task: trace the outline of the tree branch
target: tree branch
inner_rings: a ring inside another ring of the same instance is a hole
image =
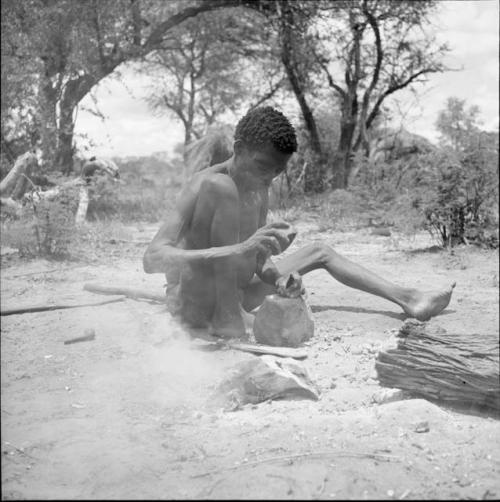
[[[141,17],[140,4],[138,0],[130,0],[130,4],[132,17],[133,35],[133,45],[139,47],[140,47],[141,43]]]
[[[441,69],[437,68],[425,68],[407,78],[407,79],[399,84],[391,86],[383,93],[379,97],[376,102],[367,119],[366,124],[367,130],[377,115],[380,107],[383,101],[391,94],[408,86],[419,77],[426,74],[431,73],[436,73],[442,71]]]
[[[365,149],[368,154],[369,146],[367,135],[367,114],[371,95],[378,82],[383,58],[383,53],[382,44],[379,27],[376,19],[369,10],[367,4],[367,0],[364,0],[362,10],[368,21],[375,35],[376,55],[376,61],[375,66],[370,83],[363,96],[361,111],[361,119],[359,125],[359,131],[358,138],[356,141],[355,148],[356,150],[359,145],[360,140],[365,145]]]
[[[339,85],[334,82],[333,78],[323,60],[322,62],[318,56],[317,58],[317,62],[318,62],[325,73],[326,74],[329,85],[331,87],[335,90],[341,95],[342,99],[346,99],[347,98],[347,94]]]
[[[102,41],[102,36],[99,21],[99,17],[97,4],[97,0],[92,0],[92,18],[95,30],[100,64],[101,68],[105,66],[105,59]]]
[[[255,108],[256,108],[269,99],[280,89],[283,84],[285,80],[285,77],[282,77],[270,90],[259,99],[257,100],[255,104],[251,105],[250,105],[249,109],[251,110]]]
[[[383,53],[382,44],[379,27],[377,21],[373,15],[368,9],[366,0],[363,2],[363,11],[367,17],[368,21],[374,32],[376,45],[376,61],[374,70],[371,81],[364,94],[362,113],[367,109],[371,94],[378,83],[383,57]]]
[[[195,16],[201,13],[218,9],[224,7],[237,6],[246,2],[235,0],[214,0],[206,1],[197,6],[193,7],[189,7],[174,15],[158,25],[152,32],[142,46],[144,51],[148,52],[156,48],[161,42],[164,34],[169,30],[178,25],[187,19]]]

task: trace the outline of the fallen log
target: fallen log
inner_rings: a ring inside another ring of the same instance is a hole
[[[14,201],[21,199],[21,198],[27,190],[30,182],[28,180],[36,170],[38,166],[37,158],[32,152],[26,152],[26,153],[18,157],[15,162],[13,167],[5,177],[0,181],[0,197],[13,200]]]
[[[397,348],[379,353],[375,365],[379,381],[382,386],[402,389],[425,398],[461,406],[476,406],[481,409],[500,411],[499,350],[498,335],[453,334],[436,325],[409,319],[403,325],[398,334]]]
[[[123,301],[125,297],[121,296],[120,298],[116,298],[102,301],[86,303],[76,304],[66,304],[46,305],[46,304],[26,306],[22,307],[8,308],[0,307],[0,315],[3,316],[28,313],[33,313],[46,311],[50,311],[62,309],[78,308],[83,307],[98,306],[116,302]]]
[[[102,294],[107,295],[123,295],[129,298],[134,299],[146,299],[155,301],[164,304],[166,301],[166,296],[150,293],[150,292],[133,288],[125,287],[106,286],[95,284],[90,284],[88,283],[84,285],[83,289],[88,291]]]
[[[272,355],[280,357],[297,359],[299,360],[307,358],[308,354],[306,350],[301,348],[285,347],[279,347],[259,344],[247,343],[235,341],[226,341],[224,343],[228,348],[245,352],[262,355]]]

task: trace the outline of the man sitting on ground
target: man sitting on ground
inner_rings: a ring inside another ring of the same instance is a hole
[[[438,314],[449,304],[454,284],[445,290],[426,292],[396,285],[343,257],[325,244],[314,243],[299,249],[274,263],[272,257],[280,254],[289,247],[295,235],[286,222],[266,223],[268,211],[268,190],[273,179],[286,169],[288,161],[297,148],[295,131],[286,117],[272,107],[262,107],[249,112],[237,124],[234,140],[234,154],[225,162],[211,166],[195,174],[179,196],[176,212],[160,229],[146,250],[143,260],[145,273],[165,273],[167,278],[167,295],[172,312],[180,315],[183,321],[196,328],[209,328],[212,333],[224,337],[246,337],[251,329],[253,318],[250,312],[261,304],[266,296],[280,290],[301,290],[301,276],[315,269],[324,269],[334,278],[346,285],[384,298],[400,306],[407,315],[424,321]]]

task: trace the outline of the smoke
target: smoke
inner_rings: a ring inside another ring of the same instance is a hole
[[[144,375],[154,379],[154,383],[151,387],[151,397],[157,404],[192,409],[199,409],[208,407],[216,389],[224,377],[231,371],[231,367],[246,356],[240,354],[236,354],[232,351],[212,350],[215,346],[201,340],[193,339],[188,332],[168,315],[155,316],[154,322],[150,324],[149,337],[156,341],[145,350],[141,357],[142,367],[141,371]]]
[[[94,329],[96,337],[94,341],[70,345],[60,345],[61,352],[67,355],[67,363],[76,356],[82,363],[82,371],[88,375],[96,399],[126,407],[138,414],[145,413],[157,416],[164,415],[182,416],[212,409],[217,388],[237,363],[252,356],[231,350],[222,350],[211,343],[200,339],[196,339],[167,312],[150,309],[147,304],[127,302],[127,309],[123,309],[123,303],[102,307],[97,315],[89,317],[88,312],[74,310],[67,331],[74,335],[82,335],[86,329]]]

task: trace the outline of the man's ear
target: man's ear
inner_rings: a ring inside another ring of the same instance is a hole
[[[239,139],[234,142],[233,149],[235,155],[241,155],[244,149],[244,145],[242,140],[240,139]]]

